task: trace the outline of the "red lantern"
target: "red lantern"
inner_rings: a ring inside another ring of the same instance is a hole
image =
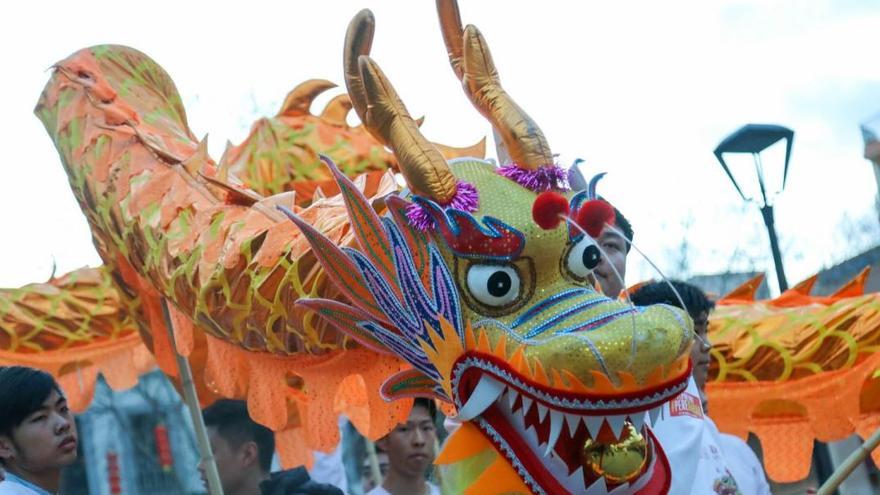
[[[108,480],[111,495],[119,495],[122,493],[121,486],[121,477],[119,463],[118,454],[113,451],[108,451],[106,455],[107,460]]]
[[[173,470],[173,461],[167,429],[165,425],[160,423],[154,429],[154,433],[159,464],[162,469],[167,472]]]

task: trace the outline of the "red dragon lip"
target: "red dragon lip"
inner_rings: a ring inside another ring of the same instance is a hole
[[[681,392],[686,386],[690,368],[661,384],[621,394],[588,394],[552,388],[529,379],[512,370],[509,364],[491,355],[470,353],[457,361],[453,371],[453,389],[457,403],[464,404],[459,410],[459,420],[472,420],[517,471],[522,479],[535,493],[558,494],[572,493],[605,494],[623,492],[645,494],[662,493],[671,478],[668,463],[650,428],[663,404]],[[615,483],[584,470],[581,463],[581,450],[588,439],[612,443],[620,441],[627,422],[643,435],[647,444],[647,460],[642,471],[627,483]]]

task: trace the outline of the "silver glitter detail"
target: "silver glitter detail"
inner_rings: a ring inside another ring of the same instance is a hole
[[[477,425],[484,433],[488,435],[497,448],[502,450],[502,454],[515,469],[522,480],[533,490],[535,495],[546,495],[546,493],[525,468],[512,449],[501,435],[485,420],[481,418],[477,418]]]

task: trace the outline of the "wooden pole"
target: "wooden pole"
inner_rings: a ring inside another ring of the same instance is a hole
[[[375,445],[372,441],[365,437],[364,439],[371,472],[375,482],[375,486],[381,486],[383,482],[383,478],[380,467],[376,450]]]
[[[176,359],[182,384],[184,400],[191,415],[202,460],[205,467],[209,495],[224,495],[215,459],[211,447],[198,400],[191,369],[188,360],[179,354],[176,347],[173,326],[166,299],[162,297],[162,309],[164,321],[167,329],[169,341]]]
[[[817,495],[831,495],[839,486],[852,472],[880,443],[880,429],[878,429],[857,449],[848,456],[846,460],[837,468],[823,485],[817,490]]]

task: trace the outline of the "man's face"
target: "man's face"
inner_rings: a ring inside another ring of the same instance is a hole
[[[372,467],[370,463],[370,459],[366,457],[363,462],[361,475],[363,492],[366,493],[373,489],[379,484],[373,475]],[[388,455],[384,452],[376,452],[377,461],[379,466],[380,473],[382,477],[386,476],[389,462]]]
[[[8,463],[23,471],[38,473],[63,467],[73,463],[77,457],[78,438],[75,422],[64,397],[53,389],[39,409],[26,417],[22,423],[13,429],[10,436],[0,435],[0,456]]]
[[[380,440],[379,444],[388,455],[389,468],[409,478],[425,475],[427,469],[434,462],[434,446],[436,435],[434,423],[428,411],[420,405],[415,405],[406,423],[399,424],[395,429],[384,438]]]
[[[694,331],[696,336],[691,351],[691,358],[693,365],[693,376],[701,394],[704,395],[704,390],[707,379],[710,357],[709,352],[712,346],[709,342],[707,334],[708,326],[708,311],[703,311],[693,317],[694,325]]]
[[[603,293],[608,297],[613,299],[617,297],[623,289],[626,269],[626,258],[627,254],[625,238],[615,230],[606,226],[597,240],[602,252],[601,260],[592,273],[600,285]]]
[[[210,443],[217,467],[224,493],[231,494],[239,493],[246,482],[248,471],[254,467],[257,460],[255,443],[245,441],[237,448],[219,433],[216,427],[210,426],[207,429]],[[199,468],[204,486],[208,486],[205,465],[200,463]]]

